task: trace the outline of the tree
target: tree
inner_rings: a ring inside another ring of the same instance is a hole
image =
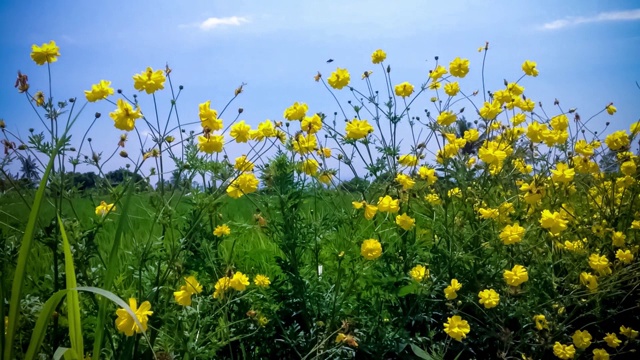
[[[29,185],[33,186],[37,183],[40,178],[39,169],[37,164],[35,160],[29,155],[26,157],[20,157],[21,166],[20,171],[22,174],[21,180],[22,179],[26,180]]]

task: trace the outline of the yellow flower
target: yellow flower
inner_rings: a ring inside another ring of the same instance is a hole
[[[401,214],[403,215],[397,215],[396,218],[396,224],[406,231],[408,231],[412,229],[415,225],[415,219],[412,218],[405,213]]]
[[[386,58],[386,54],[383,50],[379,49],[378,49],[374,51],[371,56],[372,62],[373,64],[377,64],[383,62]]]
[[[605,138],[605,142],[609,148],[613,151],[617,151],[623,148],[628,146],[630,142],[629,137],[624,129],[613,133],[609,135]]]
[[[252,193],[256,191],[259,184],[259,181],[253,173],[243,173],[230,183],[226,190],[227,194],[233,198],[239,198],[246,194]]]
[[[60,57],[59,48],[53,40],[52,40],[48,43],[43,43],[41,47],[34,44],[33,43],[32,48],[31,57],[37,65],[43,65],[46,63],[52,63],[56,61],[59,55]]]
[[[630,339],[634,339],[638,336],[639,332],[630,327],[622,326],[620,328],[620,334],[625,336]]]
[[[364,240],[361,246],[361,254],[365,259],[370,260],[374,260],[380,257],[382,253],[382,248],[381,244],[378,240],[372,239]]]
[[[448,126],[452,124],[452,123],[456,121],[456,116],[453,112],[449,111],[444,111],[438,115],[437,120],[436,118],[437,123],[444,126]]]
[[[456,278],[452,279],[450,285],[448,286],[444,289],[445,297],[446,299],[451,300],[456,299],[457,297],[457,291],[459,291],[462,287],[462,285]]]
[[[499,214],[499,210],[498,209],[488,208],[480,208],[479,207],[478,212],[482,218],[487,220],[489,219],[493,219],[498,218]]]
[[[597,271],[600,275],[604,275],[611,274],[610,263],[605,255],[599,255],[594,253],[590,255],[589,260],[589,264],[592,269]]]
[[[329,185],[331,182],[333,178],[334,174],[330,171],[322,171],[318,177],[317,176],[318,181],[326,185]]]
[[[395,93],[397,96],[406,97],[410,96],[413,92],[415,87],[408,82],[404,82],[395,86]]]
[[[139,91],[146,91],[147,94],[151,94],[158,90],[164,89],[164,83],[166,79],[164,71],[160,70],[154,71],[151,67],[147,67],[147,69],[141,73],[133,75],[134,84],[134,88]]]
[[[436,194],[431,193],[426,195],[425,198],[426,201],[433,206],[440,205],[442,202],[439,196]]]
[[[597,277],[587,272],[582,272],[580,275],[580,282],[585,286],[592,292],[596,290],[598,285],[597,281]]]
[[[123,308],[116,309],[116,315],[119,317],[114,321],[118,331],[122,332],[127,336],[132,336],[136,333],[140,333],[147,330],[148,316],[152,315],[151,306],[148,301],[144,301],[138,309],[137,302],[135,298],[129,298],[129,306],[142,326],[141,329],[129,312]]]
[[[552,175],[551,177],[554,182],[561,183],[567,183],[572,181],[575,175],[575,171],[571,168],[565,163],[556,163],[556,169],[551,170]]]
[[[409,176],[405,174],[401,173],[400,173],[396,176],[395,180],[402,186],[403,190],[409,190],[413,188],[415,184],[415,181]]]
[[[378,207],[374,205],[366,204],[364,214],[365,219],[370,220],[374,217],[377,212],[378,208]]]
[[[629,264],[633,261],[634,255],[628,250],[626,250],[618,249],[616,253],[616,258],[623,263],[628,264]]]
[[[410,277],[415,281],[417,282],[421,282],[423,281],[425,277],[429,278],[429,271],[425,266],[421,265],[416,265],[416,266],[412,268],[409,272]]]
[[[233,125],[231,128],[230,135],[232,137],[236,140],[237,143],[245,143],[249,140],[250,136],[250,132],[251,130],[250,126],[246,124],[244,120],[241,120]]]
[[[612,234],[612,242],[613,246],[619,247],[623,247],[625,244],[626,235],[623,233],[619,231],[617,231]]]
[[[560,212],[555,212],[551,213],[550,211],[546,209],[542,211],[540,222],[541,227],[547,229],[552,235],[556,235],[567,229],[568,220],[565,220]]]
[[[582,349],[583,350],[590,346],[592,338],[591,334],[587,331],[576,330],[572,336],[573,343],[578,349]]]
[[[114,120],[116,128],[121,130],[128,131],[133,131],[135,124],[135,120],[142,117],[140,110],[137,106],[134,111],[132,106],[127,102],[122,99],[118,99],[117,104],[117,109],[109,114],[112,119]]]
[[[421,166],[418,170],[418,173],[421,179],[426,180],[427,184],[430,185],[434,184],[437,180],[437,177],[435,173],[435,169],[429,168],[425,166]]]
[[[104,201],[101,201],[100,205],[97,206],[95,210],[95,214],[103,217],[108,213],[116,210],[115,204],[108,204]]]
[[[314,116],[308,117],[304,117],[301,123],[301,129],[309,134],[314,134],[318,132],[322,127],[322,121],[321,117],[317,114],[312,115]]]
[[[505,145],[500,143],[496,141],[486,141],[483,145],[478,151],[478,155],[479,159],[486,163],[490,165],[501,165],[504,160],[507,156],[507,152],[504,150],[508,150]]]
[[[399,210],[399,200],[397,199],[393,199],[391,196],[387,195],[383,196],[385,197],[379,197],[378,204],[377,203],[378,210],[382,212],[397,213]]]
[[[441,86],[441,82],[436,81],[429,84],[428,88],[432,90],[436,90],[440,88]]]
[[[306,160],[302,162],[301,167],[302,171],[306,174],[311,176],[316,175],[318,170],[319,164],[315,159],[306,159]]]
[[[530,61],[531,60],[526,60],[522,65],[522,69],[526,75],[532,76],[534,77],[538,76],[539,73],[536,62]]]
[[[236,158],[235,161],[234,168],[242,172],[248,172],[253,170],[254,166],[254,164],[249,160],[248,160],[246,155],[242,155],[242,156]]]
[[[326,158],[330,158],[332,154],[332,150],[330,148],[326,147],[321,147],[317,152],[318,156],[320,156]]]
[[[418,162],[418,158],[415,155],[411,154],[405,154],[399,156],[398,161],[401,165],[405,166],[412,167],[416,166]]]
[[[366,137],[368,134],[373,132],[374,130],[367,120],[363,120],[353,119],[347,123],[346,128],[346,139],[352,139],[357,140]]]
[[[194,276],[190,276],[185,279],[186,285],[181,286],[180,290],[174,293],[174,298],[180,305],[185,306],[191,306],[191,296],[195,294],[200,294],[203,290],[202,286],[197,280]]]
[[[614,105],[613,107],[613,103],[607,105],[605,109],[609,115],[614,115],[617,111],[617,109]]]
[[[518,286],[527,281],[528,281],[528,273],[525,267],[520,265],[516,265],[510,270],[504,270],[503,276],[506,283],[511,286]]]
[[[514,224],[505,226],[502,231],[499,235],[499,238],[503,241],[504,245],[509,245],[521,242],[523,237],[525,233],[525,228],[520,226],[519,226],[518,222]]]
[[[485,101],[482,108],[480,108],[479,113],[482,118],[486,120],[492,120],[496,118],[498,114],[500,114],[502,110],[501,105],[499,102],[495,101],[491,103]]]
[[[478,295],[480,304],[483,304],[486,309],[489,309],[495,307],[499,304],[500,297],[499,295],[495,290],[491,289],[486,289],[481,291],[480,291]]]
[[[220,225],[219,225],[214,229],[213,234],[214,235],[218,237],[220,237],[230,235],[231,231],[231,230],[228,225],[224,224]]]
[[[469,71],[469,60],[467,59],[462,59],[458,57],[457,57],[452,61],[451,62],[449,68],[451,75],[456,76],[454,77],[464,78],[467,74]]]
[[[229,283],[229,286],[237,291],[244,291],[249,284],[249,278],[241,272],[236,272],[231,279]]]
[[[336,71],[332,72],[329,78],[327,79],[330,86],[335,89],[339,90],[348,85],[350,81],[350,76],[349,72],[345,69],[337,68]]]
[[[254,277],[254,284],[259,287],[264,288],[268,288],[271,283],[270,279],[267,276],[259,274]]]
[[[362,208],[366,203],[363,201],[353,201],[352,204],[353,208],[357,210]]]
[[[435,82],[436,81],[440,78],[447,73],[447,72],[446,68],[441,65],[438,65],[435,69],[431,71],[429,75],[431,79]]]
[[[463,138],[468,141],[477,141],[479,138],[479,133],[477,129],[470,129],[463,132]]]
[[[210,108],[211,100],[206,101],[206,102],[199,104],[199,117],[201,122],[201,126],[206,129],[213,131],[220,130],[223,128],[223,123],[221,119],[218,119],[218,115],[216,110]]]
[[[216,299],[221,299],[224,297],[224,293],[229,289],[231,280],[229,277],[225,276],[226,277],[219,278],[214,287],[215,289],[213,296]]]
[[[457,187],[448,190],[447,194],[449,198],[457,197],[461,198],[462,197],[462,193],[460,189]]]
[[[452,97],[456,95],[460,90],[460,88],[458,82],[453,82],[445,84],[444,89],[445,93],[450,96]]]
[[[185,290],[185,286],[182,286],[179,291],[177,291],[173,293],[175,301],[180,305],[183,306],[191,306],[192,302],[192,294]]]
[[[470,331],[470,327],[467,321],[462,319],[460,316],[456,315],[455,316],[449,317],[447,321],[444,325],[444,329],[445,333],[454,339],[458,341],[462,341]]]
[[[533,320],[535,324],[536,329],[540,331],[544,329],[549,329],[549,325],[547,320],[545,316],[541,314],[540,314],[533,316]]]
[[[636,173],[637,169],[635,162],[632,160],[631,160],[623,162],[620,166],[620,172],[625,175],[630,176],[634,175]]]
[[[198,149],[203,152],[210,154],[214,152],[218,153],[222,151],[224,142],[224,135],[211,135],[207,137],[200,135],[198,137]]]
[[[93,84],[90,90],[84,91],[86,99],[90,102],[95,102],[99,100],[105,99],[109,96],[114,94],[114,89],[110,87],[111,83],[110,81],[102,80],[97,84]]]
[[[308,154],[317,149],[318,145],[316,136],[312,134],[309,134],[305,136],[300,132],[292,141],[293,150],[299,154],[303,155]]]
[[[593,360],[609,360],[610,358],[609,354],[604,349],[598,348],[599,349],[594,349],[592,353],[593,353]]]
[[[560,131],[563,131],[567,129],[569,125],[569,121],[566,115],[562,114],[561,115],[555,116],[550,120],[550,124],[552,129]]]
[[[614,333],[607,333],[605,337],[604,336],[604,341],[606,342],[609,347],[616,348],[622,343],[622,341],[618,339],[616,334]]]
[[[556,341],[553,347],[553,352],[555,356],[561,359],[572,359],[575,355],[575,349],[573,345],[564,345],[559,342]]]
[[[308,112],[308,107],[306,103],[301,103],[295,102],[295,103],[284,111],[284,118],[288,120],[301,120],[305,117],[307,110]]]

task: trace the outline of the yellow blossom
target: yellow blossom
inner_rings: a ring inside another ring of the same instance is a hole
[[[437,194],[433,194],[433,193],[425,196],[425,200],[430,204],[433,206],[438,205],[440,205],[442,202],[440,198]]]
[[[593,270],[597,271],[600,275],[604,275],[611,274],[610,263],[605,255],[599,255],[595,253],[590,255],[589,260],[588,258],[589,265]]]
[[[510,270],[504,270],[503,276],[506,283],[511,286],[518,286],[525,282],[529,280],[528,273],[526,268],[520,265],[516,265]]]
[[[213,232],[213,235],[220,237],[230,235],[231,231],[228,225],[224,224],[216,226],[216,227]]]
[[[620,328],[620,334],[630,339],[634,339],[638,336],[639,332],[630,327],[622,326]]]
[[[294,151],[301,155],[308,154],[312,152],[317,149],[318,145],[316,136],[312,134],[304,135],[300,132],[292,141],[292,146]]]
[[[431,71],[429,75],[432,80],[435,81],[436,81],[440,78],[447,73],[447,72],[446,68],[441,65],[438,65],[435,69]]]
[[[617,335],[614,333],[607,333],[605,337],[604,336],[604,341],[606,342],[609,347],[616,348],[622,343],[622,341],[618,339]]]
[[[418,162],[418,158],[415,155],[411,154],[405,154],[399,156],[398,161],[401,165],[406,166],[412,167],[416,166]]]
[[[127,102],[122,99],[118,99],[117,104],[117,109],[109,114],[112,119],[114,120],[116,128],[121,130],[128,131],[133,131],[135,124],[135,120],[143,116],[142,115],[138,107],[134,110],[132,106]]]
[[[177,303],[183,306],[190,306],[192,302],[191,296],[195,294],[200,294],[203,290],[201,285],[194,276],[190,276],[185,279],[185,285],[182,285],[179,291],[174,292],[174,297]]]
[[[575,171],[571,168],[565,163],[556,163],[556,169],[551,170],[552,175],[551,177],[554,182],[559,183],[565,183],[573,181],[575,175]]]
[[[626,235],[623,232],[617,231],[612,234],[612,242],[613,246],[618,247],[623,247],[625,244]]]
[[[133,77],[134,83],[134,88],[139,91],[143,91],[144,90],[147,94],[151,94],[158,90],[164,89],[164,83],[166,79],[164,71],[160,70],[154,71],[151,67],[147,67],[146,70],[139,74],[135,74]]]
[[[462,319],[460,316],[456,315],[455,316],[449,317],[444,325],[444,330],[447,335],[454,339],[458,341],[462,341],[470,331],[470,327],[467,321]]]
[[[115,324],[118,330],[128,336],[132,336],[136,333],[140,333],[147,330],[148,316],[152,315],[154,311],[150,311],[151,307],[149,301],[144,301],[138,309],[136,298],[129,298],[129,306],[142,327],[139,326],[129,312],[123,308],[116,309],[116,315],[119,317],[115,320]]]
[[[238,291],[244,291],[249,284],[249,279],[246,275],[241,272],[236,272],[233,276],[229,282],[229,286],[235,290]]]
[[[450,74],[456,77],[463,78],[466,76],[469,71],[469,60],[467,59],[462,59],[458,57],[455,58],[455,59],[451,61],[449,68]]]
[[[447,110],[439,114],[436,120],[438,124],[445,126],[449,126],[450,125],[456,121],[456,115],[451,111]]]
[[[248,172],[253,170],[254,168],[254,164],[248,159],[246,155],[243,154],[242,156],[236,158],[235,161],[234,168],[239,171],[244,172]]]
[[[308,112],[308,106],[306,105],[308,104],[295,102],[295,103],[284,111],[284,113],[283,117],[288,120],[301,120],[305,117],[307,110]]]
[[[302,119],[301,124],[301,129],[309,134],[314,134],[318,132],[322,127],[322,121],[321,117],[317,114],[313,114],[315,115],[308,117],[306,116]]]
[[[486,120],[492,120],[496,118],[498,114],[500,114],[502,110],[501,106],[502,105],[498,102],[495,101],[491,103],[487,102],[484,102],[484,104],[482,108],[480,108],[479,113],[482,118]]]
[[[621,130],[613,133],[609,135],[605,138],[605,142],[609,148],[609,149],[613,151],[617,151],[628,146],[630,142],[629,138],[625,130]]]
[[[339,90],[348,85],[350,81],[350,76],[349,72],[345,69],[337,68],[336,71],[332,72],[330,76],[327,80],[330,86],[335,89]]]
[[[576,330],[572,336],[573,344],[579,349],[583,350],[590,346],[592,338],[591,334],[587,331]]]
[[[326,158],[330,158],[332,154],[332,150],[331,149],[326,147],[321,147],[317,152],[318,156],[320,156]]]
[[[382,49],[378,49],[374,51],[371,56],[372,62],[373,64],[377,64],[383,62],[386,58],[387,55],[386,54]]]
[[[395,93],[397,96],[406,97],[410,96],[413,92],[414,90],[414,86],[408,82],[403,82],[403,83],[396,85],[394,89],[395,89]]]
[[[379,197],[379,198],[377,206],[379,211],[384,212],[393,213],[397,213],[399,210],[399,201],[398,199],[394,199],[390,196],[388,195],[383,196],[385,197]]]
[[[250,138],[250,134],[251,130],[250,126],[246,124],[244,120],[242,120],[231,126],[230,136],[234,138],[237,143],[246,143]]]
[[[480,291],[478,295],[480,304],[484,305],[485,308],[488,309],[496,307],[499,303],[500,297],[498,293],[495,290],[491,289],[486,289],[481,291]]]
[[[625,264],[629,264],[633,261],[634,255],[629,251],[631,250],[626,250],[618,249],[616,253],[616,258],[620,261]]]
[[[215,292],[214,290],[213,297],[216,299],[222,299],[224,296],[225,292],[229,289],[231,280],[229,277],[225,276],[218,280],[214,286]]]
[[[522,65],[522,69],[526,75],[532,76],[534,77],[538,76],[539,73],[536,62],[528,60],[526,60]]]
[[[402,186],[403,190],[409,190],[413,188],[415,184],[415,181],[409,176],[405,174],[400,173],[396,176],[395,180]]]
[[[201,126],[206,129],[208,129],[212,131],[221,130],[223,126],[222,120],[218,119],[218,115],[216,110],[210,108],[211,100],[206,101],[206,102],[199,104],[199,117],[201,122]]]
[[[423,281],[424,279],[429,277],[429,271],[425,266],[421,265],[415,265],[409,272],[410,277],[415,281],[419,283]]]
[[[95,210],[95,214],[103,217],[108,213],[116,210],[115,204],[107,204],[105,201],[101,201],[100,205],[97,206]]]
[[[271,283],[270,278],[264,275],[259,274],[254,277],[254,284],[259,287],[264,288],[268,288]]]
[[[238,198],[244,195],[257,191],[259,181],[253,173],[243,173],[230,183],[226,191],[229,196],[233,198]]]
[[[363,201],[353,201],[352,204],[353,208],[357,210],[357,209],[361,209],[366,203]]]
[[[224,135],[211,135],[208,137],[200,135],[198,137],[198,149],[203,152],[210,154],[214,152],[218,153],[222,151],[224,142]]]
[[[617,113],[617,109],[612,103],[608,105],[607,105],[605,109],[609,115],[614,115],[616,111]]]
[[[44,43],[40,46],[33,44],[32,47],[31,57],[34,62],[38,65],[43,65],[46,63],[52,63],[57,61],[57,57],[60,56],[59,49],[54,40],[52,40],[48,43]]]
[[[346,128],[346,139],[352,139],[357,140],[365,137],[374,131],[373,127],[369,123],[367,120],[363,120],[353,119],[347,123]]]
[[[462,287],[462,285],[456,278],[452,279],[450,285],[448,286],[444,289],[445,297],[446,299],[451,300],[456,299],[457,297],[457,291],[459,291]]]
[[[401,214],[403,215],[397,215],[396,218],[396,224],[406,231],[408,231],[412,229],[415,225],[415,219],[410,217],[405,213]]]
[[[585,286],[592,292],[596,290],[598,285],[597,281],[597,277],[590,273],[586,272],[582,272],[580,275],[580,282]]]
[[[374,239],[368,239],[364,240],[361,246],[361,254],[365,259],[370,260],[374,260],[380,257],[382,253],[382,245],[378,240]]]
[[[560,344],[562,343],[556,341],[553,347],[553,352],[555,356],[561,359],[573,359],[575,355],[575,349],[573,345],[568,345]]]
[[[378,210],[378,207],[374,205],[368,204],[366,204],[365,207],[364,215],[365,219],[370,220],[374,217]]]
[[[114,90],[111,86],[111,81],[102,80],[97,84],[93,84],[90,90],[84,91],[86,99],[90,102],[95,102],[99,100],[105,99],[109,96],[114,94]]]
[[[592,353],[593,353],[593,360],[609,360],[610,358],[609,354],[604,349],[598,348],[599,349],[594,349]]]
[[[427,184],[430,185],[434,184],[437,180],[437,177],[435,173],[435,169],[429,168],[425,166],[421,166],[418,170],[418,173],[421,179],[426,180]]]
[[[563,216],[559,212],[555,212],[551,213],[550,211],[546,209],[542,211],[540,222],[541,227],[547,229],[552,235],[556,235],[567,229],[568,220],[565,220]]]
[[[547,320],[546,319],[545,315],[539,314],[533,317],[536,329],[540,331],[544,329],[549,329],[549,325]]]
[[[505,226],[502,231],[499,235],[499,238],[503,241],[504,245],[509,245],[521,242],[523,237],[525,233],[525,228],[520,226],[518,223],[513,224]]]

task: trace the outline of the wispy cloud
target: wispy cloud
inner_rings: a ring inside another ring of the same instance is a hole
[[[239,26],[246,23],[250,22],[249,18],[237,16],[232,16],[230,17],[210,17],[201,22],[182,25],[180,25],[181,28],[185,28],[196,27],[203,31],[207,31],[215,29],[220,27],[227,26]]]
[[[609,21],[621,21],[640,20],[640,9],[635,9],[631,10],[610,12],[603,12],[591,17],[568,17],[543,24],[540,28],[543,30],[557,30],[565,27],[588,23],[593,23]]]

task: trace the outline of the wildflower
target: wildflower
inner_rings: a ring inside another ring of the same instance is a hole
[[[613,103],[611,103],[605,107],[606,110],[609,115],[614,115],[617,111],[617,109],[614,105],[613,107]]]
[[[613,246],[619,247],[623,247],[625,244],[626,235],[623,232],[617,231],[612,234],[612,242]]]
[[[162,70],[158,70],[154,71],[151,67],[147,67],[146,70],[139,74],[135,74],[133,77],[134,83],[134,88],[139,91],[145,90],[147,94],[151,94],[158,90],[164,89],[164,83],[166,79],[164,72]]]
[[[249,278],[241,272],[236,272],[231,279],[229,283],[229,286],[237,291],[244,291],[249,284]]]
[[[626,250],[618,249],[616,253],[616,258],[620,261],[625,264],[629,264],[633,261],[634,255],[628,250]]]
[[[413,188],[415,184],[415,182],[410,176],[401,173],[396,176],[395,180],[402,186],[403,190],[409,190]]]
[[[395,86],[395,94],[404,98],[409,96],[413,93],[414,89],[413,85],[412,85],[408,82],[404,82]]]
[[[469,60],[467,59],[462,59],[458,57],[456,57],[452,62],[451,60],[450,67],[449,65],[451,75],[456,76],[454,77],[464,78],[467,74],[469,71]]]
[[[140,333],[147,330],[148,315],[149,316],[153,314],[149,301],[144,301],[138,309],[136,298],[129,298],[129,305],[132,311],[140,323],[142,328],[137,324],[129,312],[123,308],[116,309],[116,315],[119,317],[114,321],[118,331],[122,332],[127,336],[132,336],[136,333]]]
[[[305,117],[307,110],[308,112],[308,107],[306,103],[301,103],[295,102],[295,103],[284,111],[284,118],[288,120],[301,120]]]
[[[216,227],[213,232],[213,235],[220,237],[230,235],[231,231],[231,230],[228,225],[224,224],[216,226]]]
[[[508,83],[507,86],[506,91],[507,89],[508,93],[512,95],[511,101],[513,102],[516,99],[520,99],[516,97],[520,95],[524,92],[524,87],[516,83]]]
[[[263,315],[262,315],[260,316],[259,316],[257,321],[259,326],[263,327],[267,325],[269,321],[268,318]]]
[[[318,170],[319,164],[315,159],[306,159],[306,160],[302,162],[301,167],[302,171],[306,174],[311,176],[316,175]]]
[[[525,267],[520,265],[516,265],[510,270],[504,270],[503,276],[506,283],[511,286],[518,286],[527,281],[528,281],[528,273]]]
[[[301,123],[301,129],[309,134],[314,134],[318,132],[322,127],[322,121],[321,117],[317,114],[312,115],[314,116],[308,117],[304,117]]]
[[[456,315],[455,316],[449,317],[444,325],[444,329],[445,333],[454,339],[458,341],[462,341],[470,331],[470,327],[467,321],[462,319],[460,316]]]
[[[436,90],[440,88],[441,86],[441,82],[436,81],[429,84],[428,88],[432,90]]]
[[[374,51],[371,56],[372,62],[373,64],[377,64],[383,62],[386,58],[386,54],[383,50],[379,49],[378,49]]]
[[[239,198],[244,195],[257,191],[259,181],[253,173],[243,173],[230,183],[226,190],[227,194],[233,198]]]
[[[405,154],[399,156],[398,161],[399,163],[404,166],[412,167],[416,166],[418,162],[418,158],[414,155],[410,154]]]
[[[370,220],[374,217],[378,210],[378,207],[374,205],[366,204],[364,214],[365,219]]]
[[[609,360],[610,358],[608,353],[604,349],[598,348],[599,349],[594,349],[592,353],[593,353],[593,360]]]
[[[516,104],[522,111],[527,112],[533,112],[533,111],[535,107],[535,102],[532,100],[528,98],[521,101]]]
[[[45,97],[43,92],[41,91],[37,91],[32,100],[35,102],[36,106],[43,106],[45,102]]]
[[[614,333],[607,333],[605,337],[604,336],[604,341],[606,342],[609,347],[616,348],[622,343],[622,341],[618,339],[616,334]]]
[[[478,295],[480,304],[483,304],[486,309],[489,309],[495,307],[499,304],[500,297],[499,295],[495,290],[491,289],[486,289],[481,291],[480,291]]]
[[[483,106],[479,111],[480,116],[484,119],[488,121],[488,120],[492,120],[496,118],[498,114],[500,114],[502,110],[501,106],[499,102],[493,101],[495,102],[490,103],[488,102],[484,102]]]
[[[218,118],[217,110],[211,109],[210,104],[211,106],[211,100],[206,101],[206,102],[199,104],[199,117],[201,122],[201,126],[205,129],[208,129],[212,131],[221,130],[223,126],[222,120]]]
[[[374,260],[380,257],[382,253],[382,248],[381,244],[378,240],[374,239],[368,239],[364,240],[361,246],[361,254],[365,259],[370,260]]]
[[[412,268],[409,272],[410,277],[415,281],[419,283],[423,281],[426,276],[428,279],[429,275],[429,271],[425,266],[421,265],[416,265],[416,266]]]
[[[60,56],[59,49],[54,40],[52,40],[48,43],[43,43],[41,47],[34,44],[32,46],[31,59],[38,65],[43,65],[46,63],[52,63],[57,61],[57,57]]]
[[[318,156],[320,156],[326,158],[330,158],[332,154],[332,150],[330,148],[326,147],[321,147],[317,152]]]
[[[379,197],[378,204],[377,203],[378,209],[378,210],[382,212],[397,213],[399,210],[399,201],[398,199],[394,199],[390,196],[388,195],[383,196],[385,197]]]
[[[95,214],[103,217],[108,213],[116,210],[115,204],[108,204],[104,201],[101,201],[100,205],[97,206],[95,210]]]
[[[575,349],[573,345],[568,345],[560,344],[562,343],[556,341],[553,347],[553,352],[555,356],[561,359],[572,359],[575,355]]]
[[[572,336],[573,344],[579,349],[583,350],[590,346],[592,338],[591,334],[587,331],[576,330]]]
[[[497,165],[501,164],[507,156],[507,154],[503,145],[496,141],[486,141],[483,145],[478,151],[478,155],[479,159],[486,163],[490,165]]]
[[[352,204],[353,208],[357,210],[362,208],[366,203],[363,201],[353,201]]]
[[[348,85],[350,81],[350,76],[349,72],[345,69],[337,68],[330,76],[327,80],[330,86],[335,89],[339,90]]]
[[[631,160],[623,162],[620,166],[620,172],[625,175],[630,176],[634,175],[636,173],[637,169],[635,162],[632,160]]]
[[[539,73],[536,62],[530,61],[531,60],[526,60],[522,65],[522,69],[526,75],[532,76],[534,77],[538,76]]]
[[[447,193],[448,197],[452,198],[455,197],[462,197],[462,194],[461,190],[457,187],[450,189]]]
[[[449,111],[444,111],[438,115],[437,120],[436,118],[437,123],[444,126],[448,126],[452,124],[452,123],[456,121],[456,116],[453,112]]]
[[[518,222],[514,224],[505,226],[500,234],[499,233],[499,238],[503,241],[504,245],[509,245],[521,242],[525,232],[525,228],[520,226],[519,226]]]
[[[596,290],[598,285],[597,281],[597,277],[590,273],[586,272],[582,272],[580,275],[580,282],[585,286],[592,292]]]
[[[200,294],[203,290],[201,285],[194,276],[190,276],[185,278],[186,284],[181,286],[180,290],[173,293],[175,299],[177,303],[183,306],[190,306],[192,302],[191,297],[195,294]]]
[[[254,168],[254,164],[249,160],[248,160],[247,156],[243,154],[242,156],[236,158],[235,161],[234,168],[242,172],[248,172],[253,170]]]
[[[373,132],[374,130],[367,120],[363,120],[353,119],[347,123],[346,128],[346,139],[352,139],[357,140],[366,137],[368,134]]]
[[[589,260],[589,264],[592,269],[598,271],[599,275],[604,275],[611,274],[610,263],[605,255],[599,255],[594,253],[590,255]]]
[[[214,152],[218,153],[222,151],[224,142],[224,135],[216,135],[206,136],[198,135],[198,149],[203,152],[210,154]]]
[[[403,230],[408,231],[412,229],[415,225],[415,219],[410,217],[405,213],[401,214],[403,215],[397,215],[396,218],[396,224],[402,228]]]
[[[453,82],[445,84],[444,89],[445,93],[450,96],[452,97],[456,95],[460,90],[460,88],[458,82]]]
[[[304,135],[299,133],[292,141],[293,150],[301,155],[308,154],[315,150],[318,146],[316,136],[312,134]]]
[[[477,141],[479,138],[479,133],[477,129],[471,129],[464,131],[463,136],[464,139],[470,142],[473,141]]]
[[[513,159],[512,162],[513,165],[516,170],[523,174],[527,174],[532,173],[533,169],[532,165],[526,164],[524,160],[522,159]]]
[[[109,96],[114,94],[114,89],[110,86],[112,82],[104,80],[100,80],[99,84],[93,84],[90,90],[84,91],[86,99],[90,102],[95,102],[99,100],[105,99]]]
[[[549,329],[549,325],[547,320],[546,319],[545,315],[540,314],[533,316],[533,320],[535,324],[536,329],[540,331],[544,329]]]
[[[557,169],[551,170],[552,175],[551,177],[554,182],[560,183],[564,183],[571,182],[575,175],[575,171],[571,168],[565,163],[559,163],[555,165]]]
[[[336,338],[336,343],[345,343],[350,346],[356,348],[358,347],[358,344],[354,336],[349,334],[349,335],[343,333],[339,333]]]
[[[175,141],[175,137],[170,135],[169,135],[165,137],[165,141],[170,144],[174,142]]]
[[[621,326],[620,329],[620,334],[625,336],[630,339],[634,339],[638,336],[639,332],[631,328],[632,327]]]
[[[440,198],[437,194],[435,194],[431,193],[433,194],[428,194],[425,196],[425,200],[430,204],[433,206],[438,205],[440,205],[442,202]]]
[[[561,214],[557,212],[552,213],[546,209],[542,211],[540,222],[541,227],[547,229],[552,235],[556,235],[563,231],[567,229],[568,220],[565,220]]]
[[[254,284],[259,287],[264,288],[268,288],[271,283],[270,279],[267,276],[259,274],[254,277]]]
[[[440,78],[447,73],[447,72],[446,68],[441,65],[439,65],[432,71],[431,71],[429,75],[430,77],[433,81],[437,81]]]
[[[214,290],[213,297],[216,299],[221,299],[224,297],[224,293],[229,289],[231,280],[229,277],[226,276],[219,279],[218,280],[214,286],[215,292]]]
[[[109,114],[112,119],[114,120],[116,128],[121,130],[128,131],[133,131],[135,124],[135,120],[142,117],[140,110],[137,106],[134,111],[132,105],[122,99],[118,99],[117,104],[117,109]]]
[[[444,289],[445,297],[446,299],[451,300],[456,299],[457,297],[457,291],[459,291],[462,287],[462,285],[456,278],[452,279],[450,285],[448,286]]]
[[[418,175],[419,175],[421,179],[426,180],[427,184],[430,185],[434,184],[437,180],[437,176],[435,174],[435,169],[429,168],[425,166],[421,166],[418,170]]]
[[[628,146],[630,142],[629,138],[625,130],[620,130],[608,135],[605,139],[605,142],[611,151],[617,151]]]
[[[478,211],[481,217],[486,220],[490,219],[494,219],[498,217],[499,215],[499,211],[498,209],[488,208],[479,208]]]
[[[230,136],[234,138],[237,143],[245,143],[249,140],[250,136],[250,132],[251,130],[250,126],[246,124],[244,120],[241,120],[233,125],[230,132]]]

